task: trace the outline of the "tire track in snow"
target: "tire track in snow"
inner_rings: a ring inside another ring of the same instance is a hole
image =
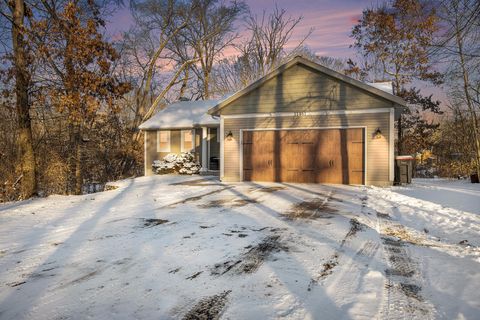
[[[339,264],[339,255],[343,252],[345,244],[352,238],[360,231],[363,231],[369,227],[362,223],[360,223],[357,219],[353,218],[349,220],[350,224],[350,228],[341,242],[339,248],[335,250],[331,257],[328,261],[324,263],[322,269],[318,275],[314,278],[312,278],[307,288],[307,291],[311,291],[318,283],[326,278],[332,274],[334,270]],[[355,257],[359,257],[361,253],[368,254],[371,249],[366,248],[362,247],[355,255]],[[350,262],[350,264],[347,268],[353,268],[353,262]],[[342,269],[345,269],[345,267],[342,266]]]
[[[381,318],[388,319],[435,319],[435,307],[422,295],[421,276],[419,265],[411,257],[408,243],[385,234],[385,230],[394,226],[398,229],[399,225],[392,221],[388,215],[381,213],[377,213],[378,232],[382,237],[382,243],[387,265],[389,267],[385,270],[386,282],[384,292],[383,306],[381,312]]]

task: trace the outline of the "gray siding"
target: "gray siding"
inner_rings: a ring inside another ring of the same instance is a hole
[[[372,113],[322,116],[280,117],[236,118],[228,118],[224,119],[224,131],[227,132],[231,131],[233,135],[232,141],[224,140],[224,175],[222,180],[227,181],[240,181],[241,178],[240,171],[241,146],[240,141],[240,129],[246,129],[285,128],[313,128],[340,127],[357,126],[366,127],[365,141],[366,145],[366,166],[367,174],[366,185],[387,185],[392,183],[389,180],[389,163],[394,159],[390,159],[389,150],[389,142],[390,134],[389,129],[390,113],[385,112],[381,113]],[[373,134],[378,127],[381,130],[383,135],[381,139],[373,139]]]
[[[393,103],[361,89],[319,72],[303,65],[295,65],[276,77],[266,82],[258,88],[234,101],[219,112],[223,115],[255,113],[286,112],[302,112],[324,110],[334,110],[380,108],[393,107]]]

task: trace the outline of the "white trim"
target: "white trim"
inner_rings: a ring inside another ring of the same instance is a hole
[[[221,115],[220,118],[220,133],[216,132],[218,133],[216,134],[220,134],[220,180],[223,181],[224,177],[224,156],[225,152],[224,151],[224,141],[225,137],[224,132],[224,121],[225,117]]]
[[[180,131],[180,140],[181,144],[180,149],[181,152],[192,152],[195,148],[196,143],[195,130],[193,129],[183,129],[181,130]],[[184,139],[186,131],[191,133],[192,140],[191,143],[191,147],[190,149],[186,149],[185,146],[185,139]]]
[[[171,131],[169,130],[157,130],[157,137],[156,146],[157,152],[171,152]],[[167,132],[168,134],[168,148],[166,148],[163,150],[161,150],[160,145],[160,132]]]
[[[208,164],[207,160],[208,156],[207,152],[207,143],[209,143],[208,134],[208,128],[206,127],[202,127],[201,145],[202,154],[201,165],[201,170],[199,171],[206,172],[208,169]]]
[[[282,128],[267,128],[245,129],[239,129],[240,138],[239,139],[240,143],[239,150],[240,156],[239,163],[239,168],[240,170],[239,175],[240,181],[243,181],[243,131],[273,131],[296,130],[317,130],[340,129],[352,129],[359,128],[363,129],[364,149],[364,175],[363,179],[364,185],[368,185],[367,182],[367,163],[368,165],[367,158],[367,147],[368,141],[367,137],[368,127],[366,126],[334,126],[330,127],[316,127]]]
[[[347,110],[330,110],[310,112],[283,112],[261,113],[240,114],[232,115],[221,115],[226,119],[249,118],[254,118],[277,117],[303,117],[308,116],[331,115],[337,115],[360,114],[385,113],[391,112],[392,108],[378,108],[374,109],[369,109]]]
[[[394,182],[394,138],[395,134],[394,123],[394,112],[393,108],[390,112],[389,135],[389,178],[390,182]]]
[[[274,131],[295,130],[311,130],[309,129],[315,130],[336,129],[346,129],[353,128],[351,129],[358,128],[366,129],[368,127],[366,126],[330,126],[328,127],[305,127],[285,128],[261,128],[245,129],[241,129],[239,130],[248,131]]]
[[[368,151],[367,145],[369,142],[368,136],[372,136],[368,134],[368,126],[365,126],[363,131],[364,137],[363,136],[364,142],[364,185],[368,185],[367,182],[368,173],[367,175],[368,162],[367,159],[368,159],[367,154],[367,149]]]
[[[149,131],[144,131],[144,176],[147,176],[147,132]]]
[[[239,152],[240,156],[239,161],[239,166],[240,172],[239,170],[240,181],[244,181],[243,168],[243,132],[248,130],[240,129],[239,132],[239,143],[240,141]]]
[[[211,128],[209,127],[207,127],[207,147],[208,151],[207,166],[208,170],[210,170],[210,163],[211,145]],[[218,128],[217,130],[217,136],[218,134]]]

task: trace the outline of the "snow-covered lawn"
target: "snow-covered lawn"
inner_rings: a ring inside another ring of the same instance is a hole
[[[155,176],[120,181],[116,190],[82,196],[58,196],[0,205],[0,319],[216,319],[268,319],[277,318],[300,319],[406,319],[478,319],[480,314],[480,187],[462,181],[418,180],[411,186],[386,188],[297,184],[260,184],[254,183],[222,184],[213,178],[166,176]]]

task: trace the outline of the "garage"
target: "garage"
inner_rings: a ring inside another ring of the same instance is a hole
[[[365,166],[365,141],[363,128],[334,128],[330,129],[284,130],[247,130],[242,133],[242,153],[243,181],[260,181],[310,183],[357,184],[365,184],[364,178]]]
[[[396,132],[394,124],[408,104],[402,99],[394,95],[390,84],[368,84],[349,77],[300,56],[293,58],[245,88],[222,100],[207,112],[220,120],[220,167],[219,174],[222,182],[254,181],[347,184],[390,186],[394,180],[395,139]]]

